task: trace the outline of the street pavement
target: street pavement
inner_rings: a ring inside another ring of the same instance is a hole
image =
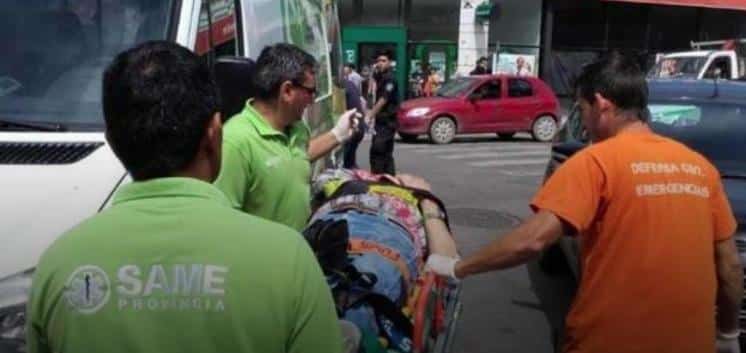
[[[550,153],[550,145],[532,141],[528,135],[519,135],[509,140],[498,139],[494,134],[459,137],[450,145],[433,145],[423,138],[415,143],[396,142],[395,153],[397,171],[423,176],[432,184],[434,193],[442,198],[448,208],[455,236],[462,255],[470,254],[513,227],[530,214],[529,201],[541,183]],[[529,276],[529,266],[521,266],[512,269],[475,276],[464,281],[462,294],[463,308],[452,353],[531,353],[552,352],[552,336],[548,320],[543,310],[547,309],[534,292]],[[361,168],[368,168],[369,142],[365,141],[358,150],[358,163]]]

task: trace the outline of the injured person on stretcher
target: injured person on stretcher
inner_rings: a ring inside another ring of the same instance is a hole
[[[375,175],[362,170],[330,169],[318,176],[312,186],[313,214],[303,234],[315,253],[331,289],[337,311],[341,321],[347,352],[380,352],[423,353],[434,352],[435,342],[452,330],[447,329],[450,325],[447,309],[457,297],[456,285],[435,277],[424,270],[424,265],[430,253],[458,258],[457,248],[449,227],[447,213],[443,204],[432,192],[430,185],[422,178],[409,175]]]

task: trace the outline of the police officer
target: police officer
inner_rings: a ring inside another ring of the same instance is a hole
[[[395,165],[393,156],[394,148],[394,140],[397,128],[396,112],[399,104],[398,90],[392,70],[392,62],[393,56],[390,51],[380,51],[376,57],[376,72],[375,76],[376,86],[376,102],[373,107],[368,113],[366,117],[369,126],[375,126],[375,134],[371,145],[370,154],[370,165],[372,173],[378,173],[395,174]]]

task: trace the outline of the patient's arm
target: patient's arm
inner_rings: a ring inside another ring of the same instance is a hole
[[[455,241],[444,220],[436,218],[429,218],[425,220],[425,227],[428,243],[429,254],[438,254],[454,258],[459,257]],[[438,205],[432,201],[425,199],[420,204],[423,213],[438,213],[440,209]]]
[[[438,254],[450,257],[459,257],[455,241],[446,224],[443,220],[435,218],[427,218],[425,221],[425,227],[428,245],[429,254]],[[429,183],[422,178],[406,174],[399,174],[397,177],[402,185],[407,187],[419,189],[427,191],[431,191],[431,187]],[[438,214],[440,210],[439,206],[433,201],[425,199],[420,204],[420,208],[424,214],[430,213],[433,214]]]

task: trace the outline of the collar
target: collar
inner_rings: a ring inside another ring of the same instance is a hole
[[[253,107],[252,103],[255,99],[249,99],[246,104],[244,112],[246,113],[249,122],[262,137],[277,136],[292,139],[300,133],[302,129],[302,121],[291,125],[289,128],[289,133],[287,134],[277,130]]]
[[[169,177],[167,178],[160,178],[144,181],[133,182],[122,187],[115,195],[112,204],[115,205],[132,201],[157,198],[171,198],[176,197],[199,198],[210,200],[227,206],[231,205],[223,193],[213,185],[195,178],[179,177]]]

